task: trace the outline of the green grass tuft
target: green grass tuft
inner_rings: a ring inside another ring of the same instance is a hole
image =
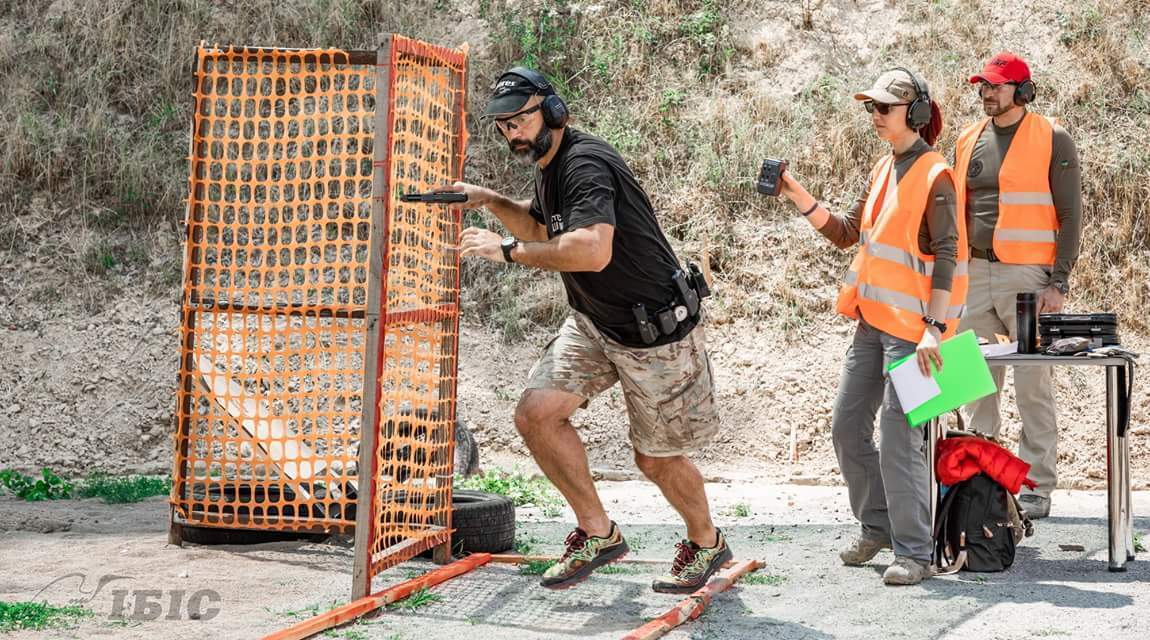
[[[779,586],[786,582],[787,578],[785,575],[781,575],[755,572],[746,575],[741,578],[741,582],[748,585],[756,585]]]
[[[443,600],[442,596],[432,592],[426,587],[423,587],[406,598],[388,605],[388,609],[396,609],[408,611],[413,611],[429,605]]]
[[[555,561],[530,561],[520,566],[519,571],[521,575],[541,575],[556,563]]]
[[[105,502],[116,504],[137,502],[150,497],[170,494],[171,481],[168,477],[132,476],[115,477],[104,474],[95,474],[82,484],[78,491],[79,497],[87,498],[96,497],[102,498]]]

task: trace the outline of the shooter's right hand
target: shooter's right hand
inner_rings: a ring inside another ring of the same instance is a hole
[[[450,185],[439,187],[439,191],[458,192],[467,194],[468,199],[462,206],[475,207],[485,205],[495,199],[497,196],[496,192],[486,188],[458,181]]]

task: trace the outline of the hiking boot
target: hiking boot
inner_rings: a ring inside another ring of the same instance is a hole
[[[1040,496],[1036,494],[1024,494],[1017,498],[1027,517],[1032,520],[1035,520],[1048,517],[1050,512],[1051,502],[1050,498]]]
[[[929,563],[919,561],[909,557],[897,556],[894,562],[883,572],[883,582],[888,585],[916,585],[932,575]]]
[[[851,566],[860,566],[871,560],[882,550],[891,548],[891,543],[889,539],[871,538],[860,536],[852,540],[848,547],[840,552],[839,556],[844,565]]]
[[[566,550],[561,559],[544,573],[540,583],[543,587],[556,590],[572,587],[586,579],[596,569],[622,558],[628,553],[629,549],[616,524],[612,521],[609,535],[605,537],[589,536],[584,530],[577,528],[569,534],[565,542]]]
[[[701,547],[687,539],[676,544],[677,552],[670,572],[654,580],[652,584],[654,592],[679,594],[684,593],[692,593],[705,585],[712,575],[726,563],[732,559],[733,555],[721,531],[717,530],[717,544],[712,547]]]

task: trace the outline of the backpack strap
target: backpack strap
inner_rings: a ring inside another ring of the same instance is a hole
[[[935,546],[934,571],[935,575],[946,575],[958,572],[966,563],[965,532],[961,533],[959,548],[953,559],[949,556],[955,551],[950,549],[944,534],[949,523],[951,509],[958,493],[958,488],[966,485],[966,480],[951,487],[942,501],[937,512],[937,518],[932,531]]]

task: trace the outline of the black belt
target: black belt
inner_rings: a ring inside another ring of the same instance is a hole
[[[995,254],[993,249],[982,250],[977,248],[971,247],[970,252],[971,257],[975,258],[984,259],[990,262],[1000,262],[999,258]]]

